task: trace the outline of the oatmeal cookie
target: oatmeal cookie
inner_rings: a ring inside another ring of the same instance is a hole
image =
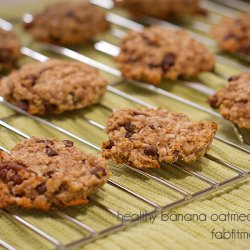
[[[32,114],[40,115],[51,114],[59,114],[65,111],[69,111],[86,107],[92,104],[97,103],[105,91],[107,82],[100,75],[98,70],[82,63],[76,62],[52,59],[42,63],[34,63],[23,66],[20,70],[13,72],[8,76],[4,78],[0,81],[0,94],[7,100]]]
[[[236,18],[226,17],[223,18],[219,24],[213,26],[211,30],[211,34],[218,42],[221,49],[221,50],[231,52],[238,52],[243,54],[250,55],[250,15],[249,13],[247,14],[242,14]]]
[[[49,6],[44,10],[39,13],[34,15],[32,22],[24,24],[24,28],[29,31],[36,40],[43,41],[55,44],[66,45],[75,45],[84,43],[88,42],[92,40],[94,36],[105,31],[109,29],[109,24],[105,18],[105,12],[97,7],[87,3],[80,4],[72,3],[65,3],[57,3]]]
[[[229,84],[221,89],[214,95],[209,97],[209,102],[211,106],[216,109],[218,108],[221,114],[225,119],[229,120],[241,128],[250,129],[250,73],[243,73],[238,75],[230,77],[229,80]]]
[[[139,17],[141,15],[146,15],[161,19],[165,19],[165,20],[173,18],[179,18],[187,14],[204,13],[204,12],[199,6],[199,0],[156,0],[158,1],[152,0],[115,0],[115,4],[119,7],[123,7],[129,10],[135,17]]]
[[[107,163],[104,159],[99,159],[92,155],[85,154],[73,145],[73,142],[68,140],[60,141],[43,138],[37,138],[33,137],[19,143],[12,149],[10,154],[6,152],[0,152],[0,208],[14,205],[29,209],[34,208],[42,210],[47,210],[52,206],[57,206],[61,207],[86,204],[88,196],[106,183],[110,174]]]
[[[158,26],[153,26],[155,27],[145,28],[142,33],[133,31],[128,33],[122,40],[120,44],[120,53],[115,59],[117,64],[125,78],[144,81],[153,84],[158,84],[163,78],[172,79],[193,77],[198,76],[199,72],[212,70],[215,62],[214,55],[203,45],[192,38],[189,34],[184,31],[171,29]]]
[[[177,161],[189,162],[194,161],[201,157],[206,153],[210,146],[217,129],[217,125],[213,122],[203,121],[191,122],[189,118],[184,114],[171,112],[163,109],[152,109],[140,110],[125,109],[114,112],[107,122],[107,132],[109,137],[108,141],[103,143],[102,147],[103,151],[103,157],[110,159],[117,163],[123,163],[128,164],[136,168],[159,168],[161,163],[173,163]]]
[[[21,46],[14,33],[10,31],[6,31],[0,28],[0,74],[4,73],[7,71],[9,71],[14,67],[21,55],[20,50]]]

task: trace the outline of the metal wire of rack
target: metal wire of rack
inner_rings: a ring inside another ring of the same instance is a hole
[[[121,76],[121,73],[114,68],[104,65],[78,53],[69,49],[48,44],[50,45],[44,45],[44,48],[50,51],[55,52],[60,54],[85,63],[89,63],[93,66],[97,68],[105,71],[116,76]],[[220,114],[179,96],[154,86],[146,84],[142,82],[127,80],[128,83],[132,84],[159,94],[178,101],[191,106],[198,109],[217,117],[222,118]],[[129,30],[140,31],[145,27],[141,24],[118,15],[110,12],[107,15],[107,20],[113,24],[129,29]],[[98,41],[94,44],[94,48],[98,51],[105,53],[106,55],[115,56],[119,53],[119,47],[104,40],[100,40],[102,41]],[[181,81],[181,85],[182,84],[189,88],[193,89],[202,93],[206,95],[211,95],[216,91],[204,85],[197,82]],[[226,65],[233,66],[242,71],[249,72],[249,68],[245,66],[235,62],[223,56],[216,55],[217,61],[221,63]],[[145,19],[148,24],[152,24],[156,23],[165,26],[171,27],[175,29],[179,29],[182,28],[166,21],[146,17]],[[239,140],[244,144],[249,144],[249,138],[245,135],[244,131],[240,130],[237,126],[232,126]],[[104,5],[104,2],[99,0],[90,0],[91,3],[96,5],[110,10],[113,6],[111,0],[107,0]],[[208,45],[215,42],[213,40],[203,35],[199,35],[197,39],[197,35],[197,33],[191,31],[191,33],[195,38]],[[116,38],[120,38],[126,34],[125,32],[116,28],[112,28],[110,33]],[[223,78],[228,78],[228,76],[225,76],[219,72],[216,72],[217,75]]]
[[[158,204],[157,202],[142,195],[134,191],[111,179],[108,180],[108,184],[137,199],[152,207],[148,212],[141,216],[146,217],[150,215],[159,213],[161,211],[171,209],[201,197],[249,177],[250,170],[245,170],[221,159],[215,157],[209,154],[204,155],[208,160],[213,161],[229,169],[235,173],[234,176],[223,181],[217,181],[198,172],[193,170],[188,166],[178,163],[172,164],[175,168],[182,172],[200,180],[209,186],[193,193],[185,190],[180,186],[178,186],[165,179],[147,171],[136,169],[128,165],[126,167],[136,173],[162,185],[167,189],[170,189],[181,195],[181,198],[163,205]],[[16,223],[28,228],[32,232],[38,235],[52,244],[54,249],[71,249],[95,240],[115,232],[123,229],[128,226],[139,222],[138,220],[128,221],[123,220],[116,224],[99,231],[97,231],[81,220],[75,218],[60,210],[56,209],[54,211],[58,216],[66,220],[86,233],[88,235],[64,245],[60,240],[53,237],[36,226],[30,223],[20,216],[6,209],[1,209],[2,213]],[[98,146],[83,138],[45,119],[31,115],[0,97],[0,103],[8,107],[18,113],[30,119],[49,127],[86,145],[98,151],[101,149]],[[81,57],[86,63],[113,74],[120,77],[120,72],[106,65],[93,60],[77,53],[77,58]],[[108,86],[108,90],[117,95],[130,101],[146,107],[154,108],[153,106],[145,102],[127,94],[117,89],[112,86]],[[94,198],[90,197],[90,203],[109,213],[112,216],[117,218],[120,215],[115,210],[103,204]],[[0,125],[10,131],[24,138],[29,138],[29,135],[10,125],[5,119],[0,119]],[[22,47],[22,53],[32,57],[37,60],[45,62],[48,58],[35,51],[33,51],[28,48]],[[85,122],[101,130],[105,129],[105,126],[93,120],[83,117]],[[218,136],[217,139],[238,149],[248,153],[248,150],[238,145],[226,141]],[[7,242],[0,240],[0,246],[6,249],[12,250],[16,249]],[[105,109],[112,112],[112,108],[99,104]],[[0,145],[0,149],[8,152],[8,150]],[[69,50],[71,56],[75,52]],[[68,49],[63,48],[65,52]]]

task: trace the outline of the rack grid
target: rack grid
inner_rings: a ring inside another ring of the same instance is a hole
[[[1,212],[12,221],[28,229],[50,243],[54,249],[70,249],[78,247],[125,228],[139,222],[150,215],[156,214],[162,211],[169,210],[187,203],[243,180],[249,177],[250,170],[243,169],[229,162],[206,153],[205,157],[207,160],[215,162],[222,167],[226,168],[233,172],[233,176],[222,181],[217,181],[212,178],[193,170],[192,167],[185,164],[179,163],[171,164],[174,168],[181,172],[205,183],[206,187],[202,188],[195,192],[186,191],[182,186],[174,184],[165,178],[149,171],[143,171],[132,167],[128,165],[123,165],[128,169],[134,173],[144,177],[163,186],[166,190],[170,189],[177,193],[180,197],[175,200],[162,205],[154,199],[150,199],[140,194],[114,180],[109,179],[107,184],[133,197],[139,201],[146,204],[150,209],[140,217],[140,220],[127,221],[122,219],[113,225],[109,226],[99,232],[83,221],[71,216],[66,212],[55,208],[53,212],[59,217],[67,221],[83,232],[81,238],[66,244],[57,239],[26,220],[22,216],[15,213],[8,209],[2,209]],[[0,103],[13,110],[17,114],[24,116],[39,123],[76,140],[85,145],[97,151],[101,150],[98,146],[86,139],[43,118],[31,115],[0,97]],[[72,50],[65,48],[52,45],[43,45],[43,48],[52,51],[93,66],[114,76],[121,77],[121,73],[116,69],[87,57]],[[133,81],[127,81],[131,84],[162,95],[198,109],[215,116],[221,118],[219,114],[197,104],[159,88],[141,82]],[[109,21],[129,29],[141,29],[142,25],[121,17],[112,13],[112,5],[111,1],[106,1],[106,6],[101,6],[110,9],[109,16]],[[107,90],[113,94],[144,107],[156,108],[154,106],[144,101],[130,95],[115,87],[120,84],[120,80],[111,85],[107,86]],[[203,1],[203,5],[211,11],[216,5],[222,12],[231,15],[238,11],[232,9],[235,0],[231,0],[226,7],[210,1]],[[89,199],[90,204],[99,208],[115,218],[119,218],[119,213],[114,209],[109,207],[101,202],[97,199],[91,196]],[[0,125],[12,133],[16,134],[24,138],[28,138],[33,135],[28,135],[22,131],[8,123],[8,117],[0,119]],[[49,58],[38,52],[24,46],[21,50],[23,54],[39,61],[44,61]],[[217,135],[216,139],[228,145],[249,154],[249,149],[240,143],[234,143],[224,138]],[[92,119],[82,116],[82,121],[100,130],[104,130],[105,126]],[[228,63],[240,69],[248,69],[245,66],[225,58],[217,56],[217,60],[224,63]],[[6,241],[0,240],[0,246],[6,249],[12,250],[16,248]],[[117,49],[114,45],[104,41],[98,41],[95,45],[96,51],[109,52],[97,46],[100,42],[104,42],[115,50]],[[109,112],[113,112],[113,108],[100,103],[95,108],[102,108]],[[110,31],[116,37],[124,34],[123,31],[114,28]],[[210,94],[213,90],[200,85],[200,89],[200,90]],[[91,2],[98,5],[104,1],[92,0]],[[9,152],[5,147],[0,146],[0,149]],[[243,3],[237,6],[242,7]],[[194,87],[190,82],[189,86]],[[196,83],[196,88],[200,84]],[[155,21],[148,19],[150,22]],[[164,21],[164,25],[168,24]],[[10,28],[12,24],[8,24]],[[226,4],[226,0],[223,4]]]

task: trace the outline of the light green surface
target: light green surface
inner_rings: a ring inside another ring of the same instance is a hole
[[[209,220],[205,222],[171,222],[161,221],[158,215],[154,223],[144,222],[80,248],[83,249],[219,249],[247,249],[250,240],[220,240],[211,238],[211,231],[214,227],[216,231],[233,229],[250,232],[249,222],[213,222]],[[171,211],[177,213],[205,214],[209,215],[215,213],[249,213],[249,179],[230,188],[225,189],[216,194],[208,196],[200,200]],[[97,105],[87,109],[67,114],[59,117],[49,118],[50,121],[99,146],[106,137],[104,132],[86,123],[82,118],[82,114],[104,125],[110,113],[106,110]],[[118,88],[153,105],[167,108],[174,111],[183,112],[190,116],[193,120],[203,119],[214,120],[219,123],[218,135],[238,143],[231,124],[227,122],[165,97],[131,86],[124,82]],[[150,199],[162,205],[175,201],[182,196],[146,178],[140,176],[122,166],[112,166],[112,179]],[[16,213],[46,232],[66,244],[83,237],[85,233],[51,213],[45,214],[38,212],[27,212],[16,209]],[[0,212],[0,238],[20,249],[50,249],[52,246],[7,218]],[[150,210],[149,206],[110,186],[107,185],[94,196],[97,200],[121,213],[137,213],[141,210]],[[117,219],[112,217],[102,210],[90,204],[85,207],[70,208],[64,211],[84,222],[98,231],[117,223]],[[207,184],[168,166],[167,169],[158,170],[153,172],[191,193],[207,187]],[[249,155],[225,145],[215,139],[210,153],[244,169],[250,170],[250,162]],[[48,137],[65,138],[62,134],[22,116],[18,115],[17,117],[6,119],[7,122],[29,135],[43,135]],[[193,169],[206,176],[218,181],[222,181],[235,176],[234,172],[225,167],[204,159],[192,165]],[[186,98],[209,108],[206,102],[206,96],[182,86],[181,83],[175,83],[164,81],[160,86],[175,94]],[[21,5],[10,8],[0,9],[0,16],[13,18],[20,17],[22,13],[29,12],[39,8],[49,1],[42,1],[32,6]],[[107,106],[113,108],[132,107],[139,106],[107,92],[101,102]],[[10,148],[22,138],[0,127],[0,145]],[[199,78],[202,82],[216,89],[225,84],[225,80],[211,73],[202,73]],[[97,60],[113,66],[111,58],[96,52],[90,47],[76,49]],[[224,75],[229,76],[236,71],[218,64],[215,68]],[[17,23],[15,29],[25,45],[30,44],[30,38],[21,31]],[[0,104],[0,118],[6,117],[14,112]],[[87,151],[94,152],[91,148],[85,146],[79,142],[75,141],[78,146]],[[111,84],[119,79],[104,74],[109,80]],[[28,59],[23,59],[22,63],[27,63]],[[117,43],[116,38],[111,41]],[[39,49],[38,44],[34,48]]]

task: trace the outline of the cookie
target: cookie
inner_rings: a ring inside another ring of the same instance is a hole
[[[222,18],[222,19],[219,24],[214,25],[211,30],[211,35],[218,41],[220,49],[223,51],[231,52],[238,52],[243,54],[250,55],[250,15],[249,13],[247,14],[242,14],[236,18],[226,17]]]
[[[17,38],[14,33],[10,31],[6,31],[0,28],[0,74],[2,74],[11,70],[16,64],[21,55],[20,50],[21,47],[19,42]]]
[[[197,76],[200,72],[212,70],[215,62],[214,56],[204,45],[193,39],[187,32],[180,30],[175,30],[168,28],[157,26],[146,28],[141,32],[137,32],[133,31],[128,33],[120,42],[120,53],[115,59],[120,70],[125,78],[143,81],[153,84],[158,84],[163,78],[174,80],[178,78],[188,78]]]
[[[59,3],[53,4],[49,6],[44,10],[34,15],[32,22],[24,24],[24,28],[29,31],[36,40],[42,41],[55,44],[66,45],[75,45],[85,43],[91,41],[94,37],[96,35],[105,31],[109,29],[109,24],[105,18],[105,12],[97,7],[90,4],[84,3],[80,4],[72,3]]]
[[[183,16],[188,14],[203,13],[203,12],[199,6],[199,0],[174,0],[176,1],[170,0],[157,0],[157,5],[155,0],[115,0],[116,6],[121,7],[123,7],[129,10],[136,17],[140,17],[140,15],[144,15],[151,16],[156,18],[163,19],[179,18]]]
[[[100,75],[98,70],[83,63],[52,59],[45,62],[28,64],[23,66],[20,70],[13,72],[8,76],[4,78],[0,81],[0,93],[5,99],[32,114],[38,115],[53,114],[60,114],[65,111],[69,111],[83,108],[93,104],[97,103],[104,93],[106,88],[107,81]]]
[[[29,209],[34,208],[42,210],[47,210],[53,206],[61,207],[86,204],[88,196],[106,183],[110,174],[107,163],[104,159],[99,159],[92,155],[85,154],[72,144],[74,142],[67,140],[61,141],[33,137],[19,143],[12,149],[10,154],[3,152],[0,153],[0,208],[7,207],[13,205]]]
[[[161,163],[173,163],[177,161],[190,162],[197,160],[206,153],[210,146],[217,129],[216,123],[207,121],[202,121],[192,122],[185,114],[171,112],[163,109],[150,109],[142,110],[125,109],[114,112],[107,122],[107,132],[109,137],[108,141],[103,143],[102,147],[103,151],[103,157],[110,159],[117,163],[124,163],[139,169],[148,168],[159,168]]]
[[[229,78],[229,84],[221,89],[214,95],[209,97],[209,102],[212,108],[219,109],[221,114],[225,119],[229,120],[241,128],[250,129],[250,73],[243,73]]]

